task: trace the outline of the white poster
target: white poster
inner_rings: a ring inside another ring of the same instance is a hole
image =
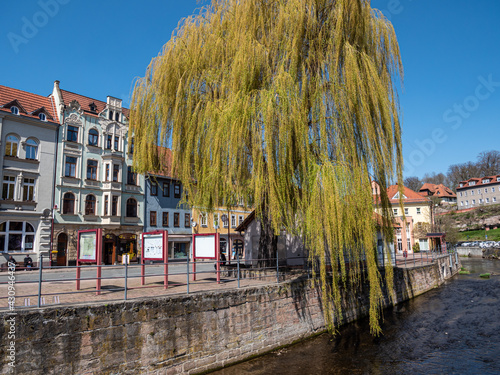
[[[198,258],[211,258],[215,259],[216,258],[215,235],[210,235],[206,236],[195,236],[195,256]]]
[[[153,234],[155,235],[144,234],[144,240],[143,259],[163,259],[163,234]]]

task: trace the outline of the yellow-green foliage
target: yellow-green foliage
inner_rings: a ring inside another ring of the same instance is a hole
[[[395,86],[402,73],[399,49],[392,25],[381,13],[371,8],[368,0],[215,0],[196,15],[183,20],[160,54],[151,61],[145,76],[137,81],[132,98],[131,124],[135,138],[134,167],[141,172],[163,169],[155,144],[168,145],[173,149],[173,171],[183,184],[191,205],[208,208],[243,197],[248,205],[255,206],[259,218],[266,209],[276,233],[284,226],[289,231],[303,236],[313,259],[321,259],[320,276],[324,301],[333,296],[325,311],[331,325],[335,314],[341,319],[339,286],[349,281],[349,285],[359,285],[361,266],[366,256],[367,275],[370,286],[370,311],[372,332],[379,333],[379,309],[382,296],[380,274],[375,264],[373,202],[370,181],[375,178],[380,185],[384,227],[390,228],[386,186],[395,178],[401,181],[401,148],[398,98]],[[327,282],[328,264],[332,264],[333,282]],[[387,267],[388,282],[392,288],[392,271]],[[349,259],[349,271],[345,265]]]

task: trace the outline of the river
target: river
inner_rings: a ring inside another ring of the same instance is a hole
[[[438,288],[384,312],[383,335],[375,338],[369,334],[368,320],[364,319],[341,328],[336,336],[325,334],[252,360],[215,372],[220,375],[245,374],[299,375],[314,374],[500,374],[500,260],[462,259],[463,266],[470,271],[470,275],[457,275]],[[492,273],[491,279],[483,279],[478,276],[487,272]]]

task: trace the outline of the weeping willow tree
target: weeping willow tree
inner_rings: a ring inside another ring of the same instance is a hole
[[[268,243],[282,229],[301,236],[319,266],[315,277],[321,287],[327,322],[331,328],[341,317],[341,287],[359,288],[361,282],[368,281],[370,288],[370,317],[372,332],[378,333],[383,280],[377,267],[374,242],[375,226],[373,218],[374,202],[370,184],[373,179],[380,183],[382,215],[389,239],[391,234],[386,186],[396,177],[400,182],[402,161],[397,87],[402,76],[402,67],[394,29],[388,20],[365,0],[214,0],[197,14],[182,21],[159,55],[151,61],[144,78],[138,79],[134,88],[130,122],[135,139],[134,167],[140,172],[163,171],[167,167],[156,144],[171,147],[173,156],[171,173],[181,180],[191,205],[210,210],[224,202],[226,206],[240,196],[255,209]],[[259,257],[274,257],[270,244],[260,247]],[[392,289],[392,268],[386,270],[388,284]]]

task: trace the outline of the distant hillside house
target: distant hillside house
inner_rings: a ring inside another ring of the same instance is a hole
[[[449,188],[442,184],[437,185],[437,184],[426,183],[420,188],[419,193],[424,196],[429,196],[437,197],[441,199],[441,201],[452,203],[457,201],[457,195]]]
[[[433,226],[434,221],[432,207],[430,199],[406,187],[403,190],[403,209],[400,205],[400,193],[398,189],[398,185],[393,185],[386,188],[395,222],[395,237],[394,241],[395,245],[396,253],[400,254],[405,251],[412,252],[414,243],[418,242],[421,250],[429,250],[429,241],[427,234]],[[373,194],[377,197],[380,195],[380,186],[373,180],[372,185]],[[376,212],[381,210],[376,207]]]
[[[479,178],[472,178],[460,182],[457,188],[457,192],[458,208],[461,209],[471,208],[489,204],[500,203],[500,174],[496,175]]]

